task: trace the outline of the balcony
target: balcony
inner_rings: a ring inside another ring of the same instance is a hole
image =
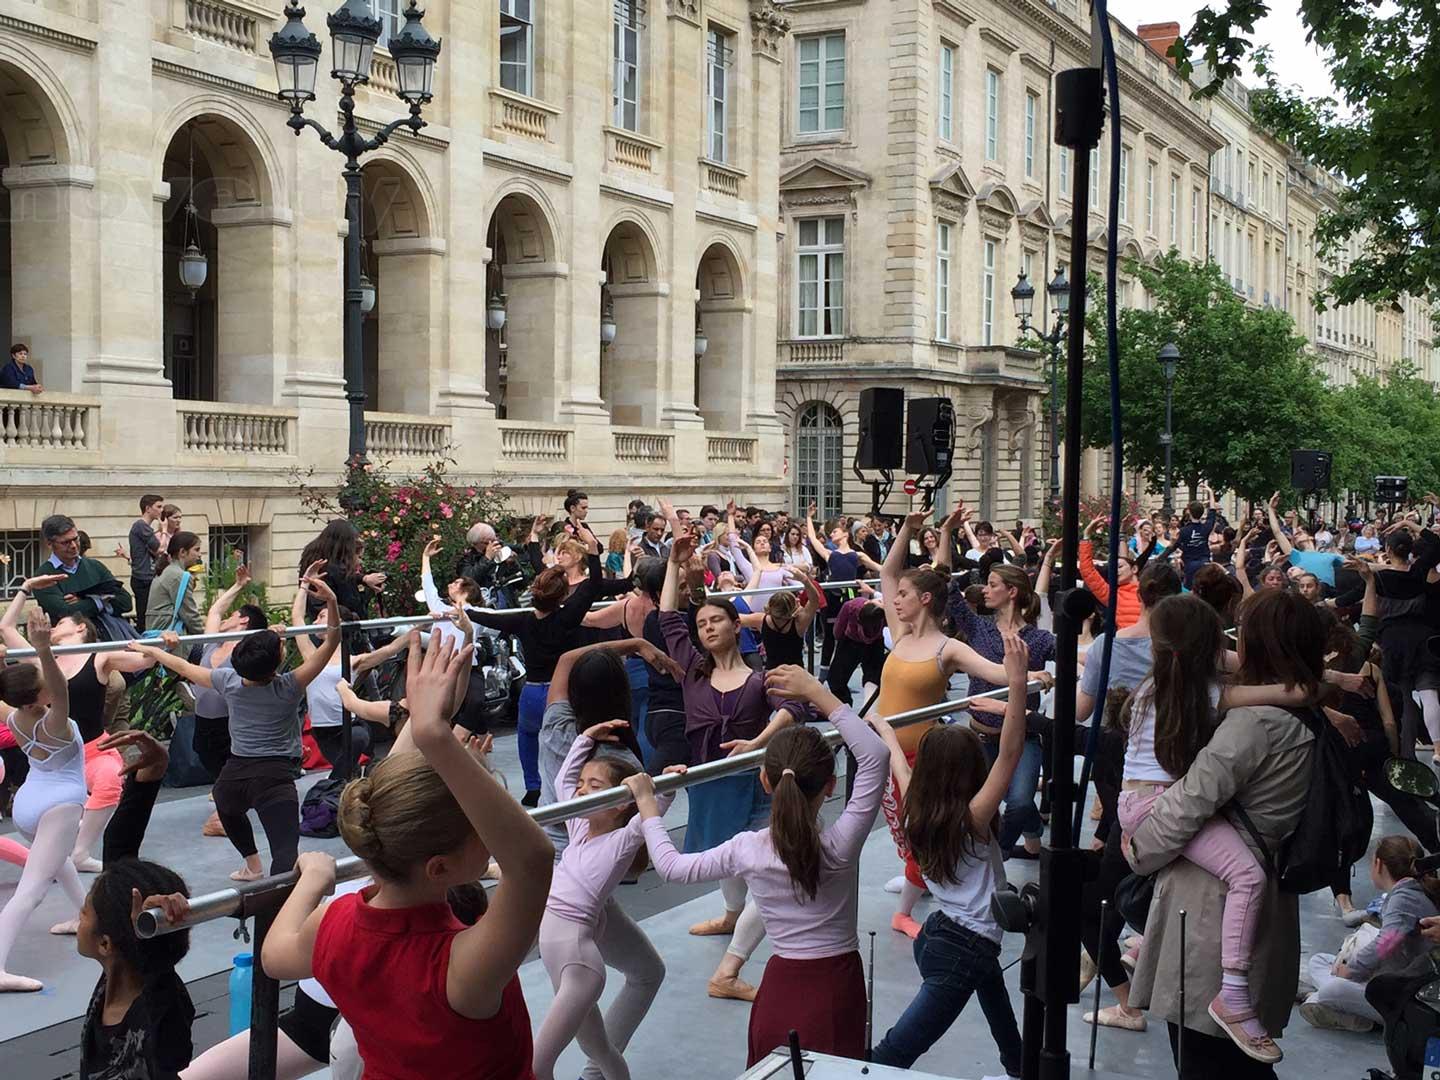
[[[368,85],[371,90],[387,96],[393,96],[399,92],[398,71],[396,63],[385,51],[378,49],[373,53],[370,75]]]
[[[662,144],[641,134],[606,125],[607,161],[623,168],[644,173],[655,173],[655,157]]]
[[[176,403],[176,428],[181,458],[190,455],[235,457],[239,455],[281,459],[295,457],[297,410],[238,404],[183,401]]]
[[[379,460],[420,457],[429,460],[436,460],[451,446],[451,424],[449,420],[401,414],[366,412],[365,417],[366,440],[369,457]]]
[[[545,143],[551,140],[550,128],[552,120],[559,116],[559,110],[543,102],[497,87],[492,87],[490,91],[491,125],[493,133],[497,136],[514,136],[526,141]]]
[[[671,433],[634,429],[615,429],[613,433],[614,458],[618,463],[668,466],[672,463],[674,437]]]
[[[788,355],[785,362],[797,365],[818,365],[839,364],[844,362],[845,348],[844,339],[794,340],[780,343],[786,348]]]
[[[99,449],[99,418],[100,398],[50,392],[35,396],[27,391],[0,390],[0,459],[8,462],[39,461],[56,461],[55,451],[63,451],[67,458],[79,452],[91,457]]]
[[[501,461],[508,464],[536,463],[557,464],[567,464],[571,461],[572,429],[560,427],[545,427],[518,421],[499,421],[498,425],[501,437]]]
[[[757,442],[756,437],[746,436],[707,435],[707,462],[712,465],[731,466],[753,466],[756,460]]]
[[[197,38],[253,55],[257,54],[259,21],[262,17],[268,26],[272,16],[246,3],[237,3],[230,0],[185,0],[184,29]]]
[[[741,183],[746,174],[728,165],[707,159],[701,159],[702,182],[704,189],[712,194],[739,200]]]

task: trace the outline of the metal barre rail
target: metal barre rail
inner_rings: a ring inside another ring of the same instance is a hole
[[[298,881],[298,872],[290,872],[263,879],[239,888],[228,888],[191,898],[189,916],[181,924],[166,924],[162,909],[145,909],[136,920],[137,935],[146,939],[234,915],[246,898],[290,890]],[[759,768],[766,750],[759,749],[693,767],[683,774],[669,774],[654,778],[657,793],[665,793]],[[621,786],[547,806],[530,809],[529,814],[540,826],[556,824],[631,801],[629,790]],[[888,720],[896,728],[933,719],[964,708],[975,699],[1008,697],[1008,687],[956,699],[948,699],[931,706],[898,714]],[[352,855],[336,861],[336,883],[355,879],[370,872],[362,859]],[[833,747],[842,741],[838,729],[824,734],[828,745]],[[1027,682],[1027,691],[1044,688],[1039,681]]]
[[[427,625],[437,621],[433,615],[419,615],[359,620],[340,623],[342,629],[380,629]],[[52,651],[56,655],[101,653],[127,650],[130,641],[97,641],[70,645],[55,646]],[[238,640],[260,630],[244,630],[209,634],[183,635],[178,638],[181,645],[207,644]],[[795,591],[796,585],[724,592],[707,592],[707,598],[747,597]],[[305,634],[324,634],[330,628],[322,623],[285,628],[282,637],[293,637]],[[823,590],[857,587],[862,584],[879,585],[879,579],[857,579],[844,581],[816,583]],[[522,607],[505,609],[479,608],[473,610],[491,614],[514,614],[532,612],[534,608]],[[13,660],[33,658],[36,654],[33,648],[11,649],[5,656]],[[599,601],[592,605],[592,610],[599,610],[622,601],[615,599]],[[159,638],[137,639],[144,643],[159,645]],[[951,578],[964,576],[956,572]]]

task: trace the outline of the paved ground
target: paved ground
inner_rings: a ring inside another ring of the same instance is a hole
[[[637,886],[622,888],[621,901],[636,916],[667,962],[670,971],[660,997],[626,1054],[636,1077],[688,1076],[694,1080],[723,1080],[743,1072],[748,1010],[743,1004],[713,1001],[705,995],[704,980],[725,949],[723,940],[689,938],[687,926],[718,911],[718,897],[705,888],[666,886],[648,871]],[[77,1075],[79,1023],[99,969],[74,953],[73,940],[28,932],[15,951],[12,969],[47,980],[43,994],[6,996],[0,1014],[0,1054],[6,1077],[43,1080]],[[864,952],[870,930],[875,932],[875,1024],[878,1038],[893,1023],[918,986],[909,941],[888,929],[893,900],[881,887],[897,868],[892,846],[883,827],[871,837],[862,859],[859,922]],[[201,839],[199,829],[210,808],[202,791],[174,793],[158,806],[146,844],[146,855],[182,869],[195,893],[221,887],[236,860],[225,839]],[[1385,1064],[1380,1037],[1315,1031],[1296,1014],[1282,1044],[1287,1056],[1279,1075],[1361,1080],[1367,1068]],[[200,1013],[195,1032],[197,1051],[224,1037],[227,1016],[226,975],[232,955],[246,947],[232,938],[235,923],[226,920],[195,931],[191,954],[181,967]],[[916,1069],[943,1076],[976,1078],[999,1072],[998,1058],[979,1009],[972,1006]],[[1158,1024],[1142,1035],[1105,1029],[1099,1037],[1097,1068],[1138,1078],[1173,1075],[1164,1028]],[[1302,900],[1303,952],[1335,950],[1345,933],[1325,893]],[[552,995],[542,966],[532,959],[520,973],[533,1020],[543,1016]],[[1071,1007],[1069,1029],[1076,1076],[1083,1076],[1089,1037],[1078,1007]],[[66,915],[57,889],[31,922],[31,930],[48,926]],[[512,777],[518,776],[512,735],[498,739],[497,760]],[[562,1057],[557,1076],[577,1076],[583,1063],[574,1046]],[[0,866],[0,903],[8,899],[17,876],[12,867]],[[1383,807],[1377,807],[1377,836],[1402,829]],[[683,827],[685,806],[681,798],[666,820],[677,831]],[[757,980],[769,951],[763,946],[746,971]],[[1009,864],[1017,883],[1033,874],[1033,864]],[[1004,963],[1018,959],[1020,940],[1006,940]],[[305,841],[304,846],[340,852],[340,841]],[[1006,974],[1019,1017],[1018,970]],[[1355,881],[1357,903],[1371,896],[1369,880]],[[928,900],[916,912],[923,920]]]

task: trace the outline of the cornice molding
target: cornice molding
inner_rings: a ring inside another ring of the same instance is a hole
[[[0,14],[0,30],[7,30],[33,37],[73,51],[87,54],[93,52],[97,46],[97,41],[4,14]]]

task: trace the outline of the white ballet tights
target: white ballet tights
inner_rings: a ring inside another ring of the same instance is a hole
[[[6,974],[9,955],[25,923],[47,894],[52,882],[58,880],[78,914],[85,901],[85,893],[70,858],[78,831],[82,807],[75,803],[66,803],[51,808],[41,816],[16,891],[0,913],[0,975]],[[0,989],[17,989],[22,987],[8,986]]]
[[[247,1029],[209,1049],[193,1060],[191,1065],[179,1074],[181,1080],[246,1080],[249,1068],[249,1051],[250,1033]],[[323,1069],[326,1063],[318,1063],[294,1043],[284,1032],[278,1033],[276,1080],[299,1080]]]
[[[115,806],[105,808],[85,810],[80,822],[77,836],[71,858],[77,863],[81,863],[90,858],[92,850],[103,835],[105,829],[115,812]]]
[[[748,888],[743,878],[735,877],[722,879],[720,883],[720,889],[727,913],[740,913],[745,906],[748,892]]]
[[[736,926],[726,953],[738,958],[743,962],[748,960],[764,938],[766,933],[763,919],[753,898],[746,901]]]
[[[613,897],[606,903],[601,930],[596,939],[596,944],[606,965],[621,972],[624,977],[624,986],[604,1014],[603,1025],[612,1045],[622,1054],[654,1001],[666,973],[663,959],[645,934]],[[582,1080],[602,1080],[602,1069],[592,1060],[582,1074]]]

